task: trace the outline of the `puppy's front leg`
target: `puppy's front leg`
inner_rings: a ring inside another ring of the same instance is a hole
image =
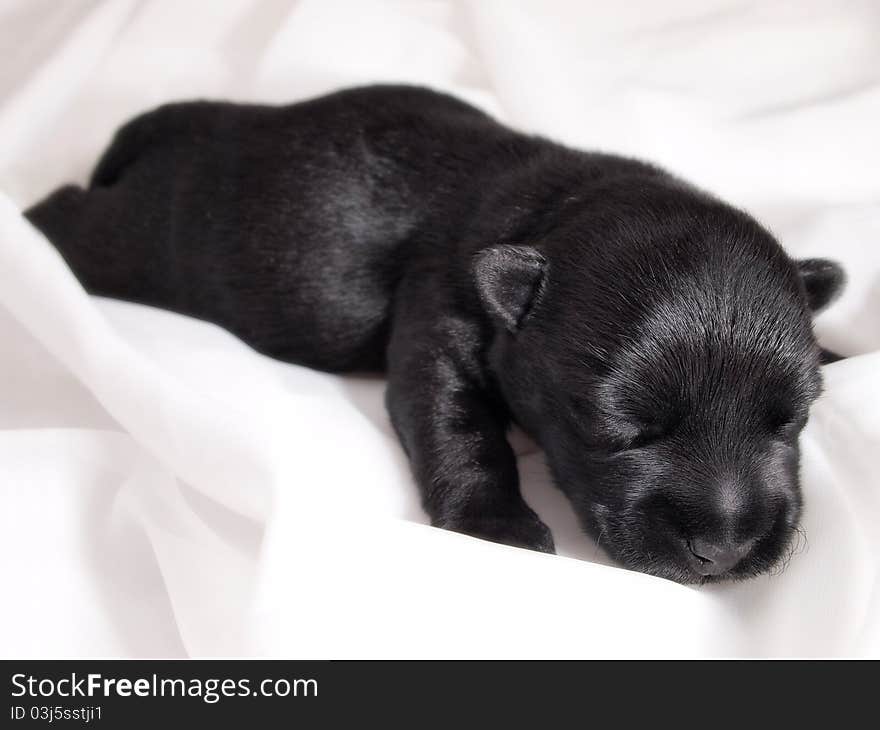
[[[438,325],[428,338],[423,327],[397,322],[389,349],[387,405],[394,425],[408,455],[423,498],[423,503],[434,525],[497,542],[554,553],[553,535],[521,497],[515,456],[505,436],[507,420],[500,403],[495,402],[479,373],[472,354],[462,347],[462,323]]]

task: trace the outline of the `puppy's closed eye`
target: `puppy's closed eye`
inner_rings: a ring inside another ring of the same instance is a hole
[[[661,418],[638,418],[613,419],[610,432],[613,451],[618,452],[631,451],[656,444],[668,437],[674,432],[680,421],[680,416],[669,415]]]
[[[779,441],[788,442],[796,440],[799,436],[806,424],[806,418],[798,416],[791,416],[784,419],[776,419],[771,426],[771,433],[774,438]]]
[[[672,429],[669,424],[656,422],[641,425],[637,434],[631,440],[628,447],[628,450],[639,448],[650,445],[657,442],[669,434]]]
[[[575,431],[583,438],[583,445],[598,452],[618,453],[636,448],[649,442],[659,435],[659,429],[636,423],[611,409],[602,407],[598,404],[582,397],[571,395],[568,401],[567,413]]]
[[[769,434],[775,439],[785,441],[796,439],[806,424],[808,416],[808,409],[795,407],[790,403],[778,403],[771,403],[765,413],[765,426]]]

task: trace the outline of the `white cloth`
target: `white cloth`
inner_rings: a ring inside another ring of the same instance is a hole
[[[253,0],[168,2],[8,0],[0,6],[0,191],[0,397],[0,549],[4,598],[0,606],[0,653],[6,656],[538,657],[880,655],[880,137],[880,13],[875,2],[598,2]],[[288,102],[344,86],[379,80],[422,83],[453,91],[517,125],[576,145],[647,157],[755,213],[795,255],[828,255],[843,261],[851,277],[847,294],[816,324],[822,343],[854,357],[826,368],[826,390],[803,437],[806,544],[781,574],[706,588],[685,587],[608,565],[551,484],[539,453],[523,439],[517,440],[526,497],[554,529],[560,557],[508,548],[427,527],[407,467],[382,407],[382,379],[340,378],[270,361],[214,326],[153,309],[88,297],[51,247],[18,213],[60,183],[84,180],[117,124],[165,100],[198,97]]]

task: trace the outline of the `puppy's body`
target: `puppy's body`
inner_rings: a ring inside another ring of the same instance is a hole
[[[520,497],[515,460],[504,433],[513,418],[543,444],[557,483],[571,498],[585,525],[626,564],[680,580],[759,572],[780,558],[799,513],[796,437],[820,385],[809,311],[827,302],[839,282],[839,270],[821,261],[797,268],[768,233],[750,218],[643,162],[573,150],[510,130],[455,98],[410,87],[369,87],[280,108],[203,102],[165,106],[130,122],[119,133],[95,171],[89,189],[66,186],[28,212],[91,291],[177,310],[219,323],[265,354],[329,371],[388,370],[388,406],[435,524],[508,543],[552,551],[551,534]]]

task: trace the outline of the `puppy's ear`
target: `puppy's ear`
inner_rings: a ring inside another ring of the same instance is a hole
[[[473,273],[478,294],[484,306],[490,314],[499,319],[509,331],[516,332],[539,301],[544,288],[547,268],[546,259],[535,248],[505,244],[482,250],[476,255],[473,266]]]
[[[839,296],[844,286],[846,279],[845,273],[840,265],[830,260],[817,258],[815,259],[802,259],[797,261],[797,266],[805,288],[808,306],[812,312],[817,313],[826,307]]]

